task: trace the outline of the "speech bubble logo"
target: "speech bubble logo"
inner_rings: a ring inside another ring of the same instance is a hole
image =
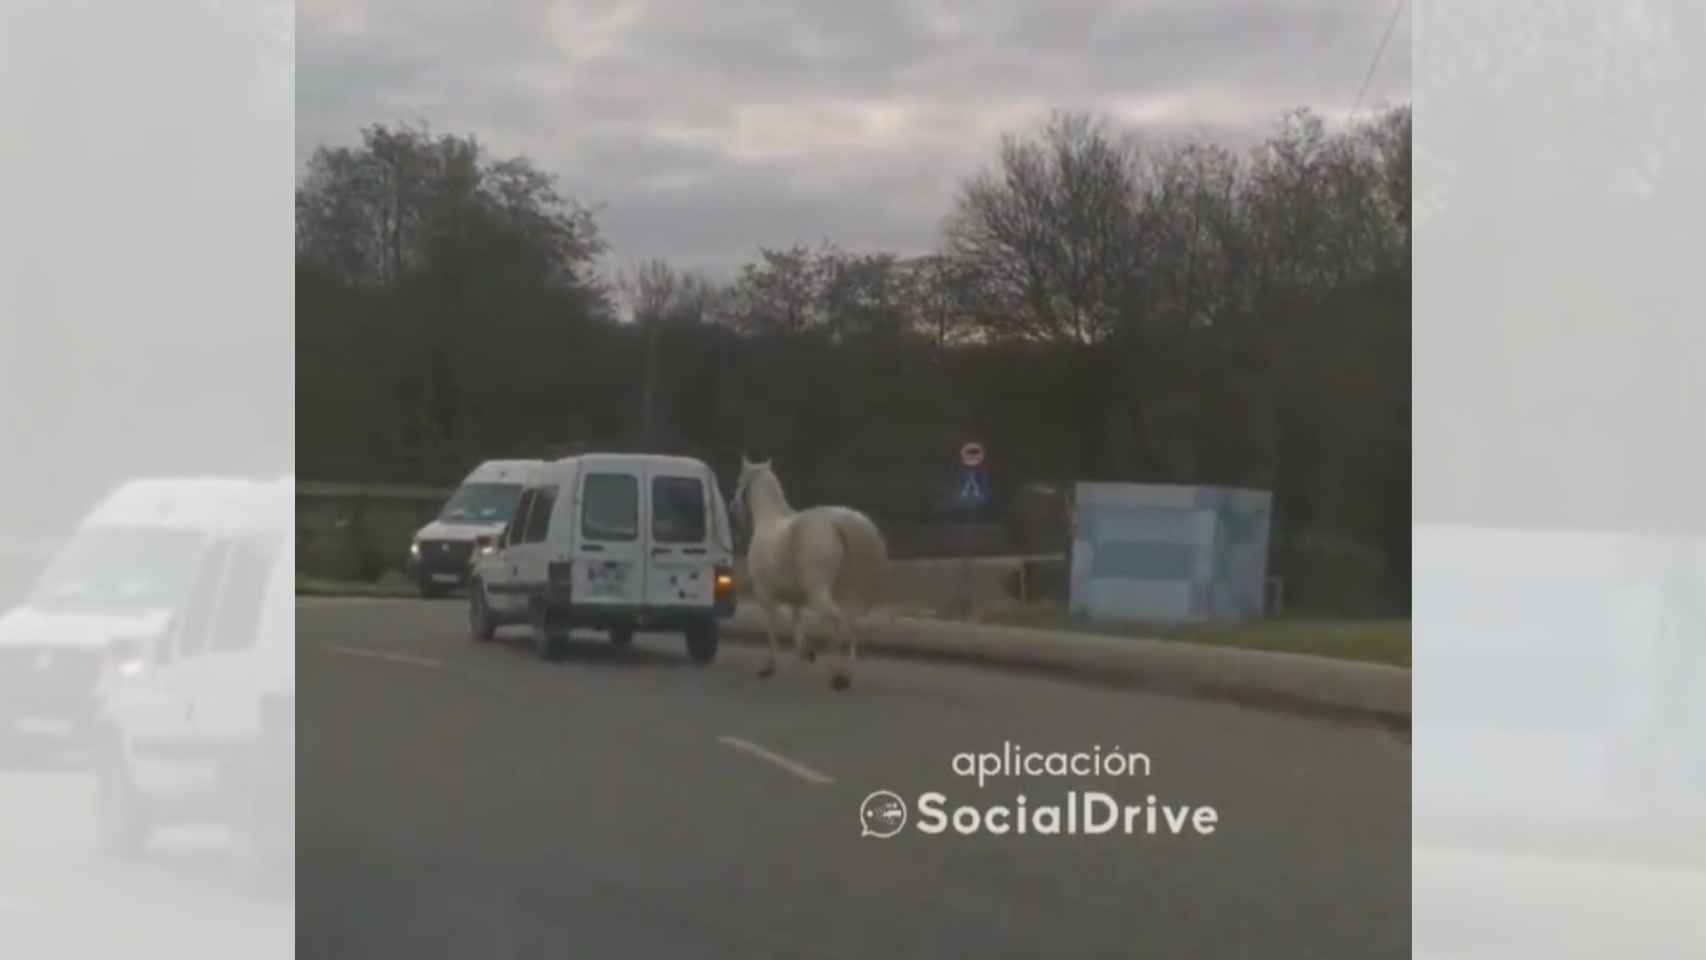
[[[883,840],[897,835],[904,827],[908,816],[907,805],[901,797],[891,791],[879,790],[868,795],[862,802],[860,808],[861,837],[873,836]]]

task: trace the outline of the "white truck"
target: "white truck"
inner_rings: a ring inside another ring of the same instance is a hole
[[[467,584],[472,565],[481,550],[495,550],[495,543],[513,515],[524,487],[545,463],[541,460],[493,460],[482,463],[467,475],[434,520],[416,532],[409,547],[409,566],[416,578],[422,597],[437,598]]]

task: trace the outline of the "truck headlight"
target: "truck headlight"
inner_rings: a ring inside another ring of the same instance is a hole
[[[154,640],[146,637],[118,637],[109,641],[107,649],[107,662],[121,676],[132,677],[142,674],[148,667],[148,653]]]

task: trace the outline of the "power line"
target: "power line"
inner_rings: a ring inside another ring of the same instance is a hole
[[[1394,30],[1399,17],[1404,8],[1406,0],[1396,0],[1393,13],[1388,23],[1363,80],[1352,111],[1346,121],[1353,121],[1360,109],[1368,88]]]

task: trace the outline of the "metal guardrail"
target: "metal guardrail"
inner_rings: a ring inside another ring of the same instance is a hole
[[[324,482],[298,482],[294,488],[297,498],[338,499],[391,499],[444,502],[453,494],[453,489],[421,486]]]

